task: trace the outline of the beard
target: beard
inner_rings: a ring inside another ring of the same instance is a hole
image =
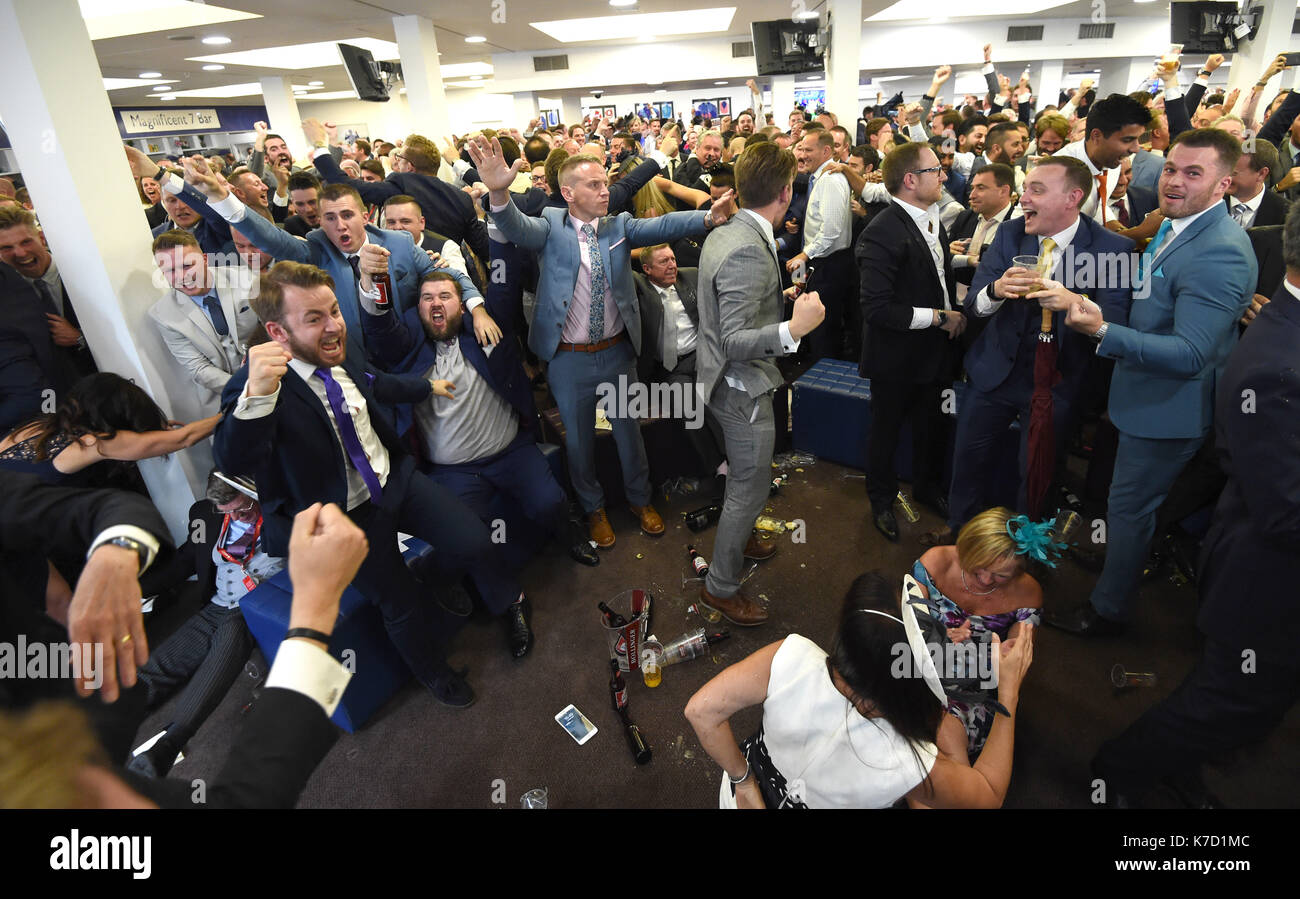
[[[319,343],[306,343],[299,340],[294,333],[285,328],[289,347],[292,356],[319,368],[328,368],[341,364],[345,360],[347,340],[345,331],[341,331],[338,337],[340,347],[338,353],[327,358],[322,352]]]
[[[429,317],[421,316],[421,321],[427,337],[435,341],[443,341],[453,339],[460,333],[463,317],[459,311],[453,312],[447,311],[444,315],[444,319],[440,326],[432,323]]]

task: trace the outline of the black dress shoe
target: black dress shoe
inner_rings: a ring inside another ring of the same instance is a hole
[[[1056,615],[1049,613],[1045,616],[1047,624],[1078,636],[1091,637],[1104,637],[1122,634],[1126,629],[1126,624],[1102,617],[1089,602],[1085,602],[1077,608],[1064,614]]]
[[[430,687],[431,691],[436,699],[443,704],[455,708],[466,708],[472,705],[476,699],[472,690],[464,678],[465,670],[458,672],[447,668],[444,673],[436,677]]]
[[[149,749],[132,758],[127,765],[127,769],[145,777],[154,778],[165,778],[171,769],[181,748],[166,736],[163,736]]]
[[[529,622],[531,611],[528,599],[526,597],[510,605],[505,613],[508,646],[514,658],[521,658],[530,651],[534,638]]]
[[[949,506],[946,497],[936,494],[917,494],[915,498],[917,502],[925,506],[935,512],[941,518],[947,522],[949,515]]]
[[[897,522],[892,509],[887,509],[874,515],[873,523],[879,532],[888,540],[895,543],[899,542],[899,532]]]
[[[568,551],[571,558],[575,561],[581,564],[591,566],[597,566],[600,562],[600,558],[596,550],[589,541],[584,539],[570,546]]]
[[[451,583],[440,588],[436,594],[437,601],[448,613],[460,617],[467,617],[471,615],[473,610],[473,600],[461,584],[457,583]]]

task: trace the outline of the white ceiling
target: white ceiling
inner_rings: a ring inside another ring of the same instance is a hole
[[[357,0],[213,0],[215,5],[261,16],[234,22],[177,28],[95,41],[94,46],[105,78],[136,78],[141,72],[159,72],[162,76],[146,84],[173,81],[172,89],[184,91],[250,82],[267,75],[290,76],[294,84],[322,81],[321,92],[350,89],[341,64],[291,70],[267,66],[226,64],[224,72],[204,72],[194,57],[311,42],[329,42],[364,37],[390,42],[395,40],[391,19],[396,15],[424,15],[433,18],[442,64],[491,63],[493,54],[534,51],[543,53],[620,41],[560,43],[528,25],[535,21],[621,14],[605,0],[567,0],[560,6],[549,0],[378,0],[374,4]],[[750,22],[791,17],[791,0],[640,0],[639,5],[625,10],[630,13],[658,13],[727,5],[738,7],[726,35],[740,39],[749,37]],[[1167,8],[1166,2],[1137,3],[1132,0],[1106,0],[1106,14],[1113,17],[1161,15]],[[1090,17],[1094,0],[1076,0],[1043,13],[1019,18],[1025,22],[1061,17]],[[148,86],[112,91],[114,105],[163,105]],[[889,7],[893,0],[862,0],[863,18]],[[232,38],[230,45],[216,47],[201,45],[200,38],[217,33]],[[628,83],[637,72],[603,72],[611,85]],[[935,3],[949,14],[978,4]],[[216,104],[256,103],[259,97],[210,100]],[[474,34],[485,36],[487,41],[470,45],[463,39]],[[824,3],[806,0],[808,9],[824,9]]]

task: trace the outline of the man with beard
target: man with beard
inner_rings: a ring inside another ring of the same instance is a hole
[[[1249,305],[1256,281],[1257,266],[1248,236],[1231,218],[1223,201],[1242,149],[1238,140],[1222,130],[1202,129],[1182,133],[1171,145],[1160,182],[1160,210],[1166,218],[1142,256],[1142,275],[1127,325],[1107,322],[1099,305],[1085,298],[1069,309],[1067,325],[1098,340],[1097,354],[1116,360],[1108,413],[1120,435],[1108,506],[1106,564],[1088,603],[1067,614],[1048,618],[1048,623],[1082,636],[1107,636],[1125,630],[1156,521],[1156,513],[1177,476],[1202,445],[1213,422],[1215,384],[1237,338],[1237,322]]]
[[[444,571],[470,571],[486,606],[498,614],[519,597],[519,589],[494,566],[487,526],[449,492],[420,474],[379,404],[423,403],[434,386],[419,376],[397,376],[367,371],[363,359],[348,359],[346,325],[329,274],[313,265],[280,261],[264,279],[252,303],[272,341],[250,348],[248,362],[229,382],[223,394],[224,418],[215,435],[214,455],[222,472],[255,478],[264,515],[263,537],[268,554],[286,556],[293,516],[317,502],[337,503],[366,534],[371,549],[355,580],[359,588],[381,610],[388,635],[415,676],[444,704],[464,708],[473,702],[473,690],[445,662],[445,644],[454,630],[449,619],[428,600],[429,589],[417,584],[398,553],[398,529],[431,544]],[[373,276],[389,263],[383,248],[366,245],[362,290],[373,291]],[[447,610],[464,616],[471,610],[461,607]]]

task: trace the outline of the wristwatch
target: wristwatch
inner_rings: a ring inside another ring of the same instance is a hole
[[[140,571],[143,571],[146,564],[150,557],[150,550],[144,543],[129,536],[119,535],[104,541],[100,545],[114,545],[134,551],[138,557]]]
[[[948,313],[944,310],[936,310],[938,317],[938,327],[942,328],[946,324],[948,317]]]
[[[1108,323],[1103,322],[1099,329],[1091,335],[1099,344],[1104,338],[1108,330]]]

